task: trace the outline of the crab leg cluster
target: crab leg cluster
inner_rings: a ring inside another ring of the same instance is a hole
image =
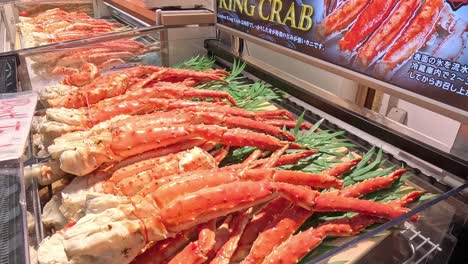
[[[77,89],[72,90],[67,94],[63,95],[53,90],[47,90],[42,94],[42,98],[46,99],[48,104],[52,107],[58,107],[75,108],[87,106],[94,104],[104,99],[113,97],[124,94],[128,89],[135,90],[151,83],[164,81],[173,82],[182,82],[187,79],[190,79],[192,85],[202,82],[211,81],[222,81],[227,72],[220,70],[210,70],[203,72],[176,69],[153,66],[138,66],[127,70],[125,70],[99,77],[89,84]]]
[[[407,60],[411,55],[422,47],[427,41],[434,31],[438,20],[440,12],[444,4],[443,0],[436,0],[432,1],[425,1],[421,7],[419,12],[402,32],[400,37],[395,42],[386,53],[379,65],[378,70],[383,73],[387,73],[397,65]]]
[[[76,12],[67,12],[58,8],[53,8],[32,17],[20,17],[21,22],[18,24],[25,38],[30,42],[28,46],[35,46],[57,42],[78,39],[100,34],[122,30],[123,28],[121,24],[109,22],[103,19],[95,19],[84,13]]]
[[[391,186],[406,171],[398,170],[386,176],[370,179],[344,188],[342,176],[350,172],[362,158],[345,158],[328,169],[317,172],[296,171],[292,165],[322,158],[319,151],[305,149],[285,128],[311,129],[308,123],[298,124],[291,112],[283,110],[248,111],[237,107],[234,98],[226,92],[193,88],[198,84],[215,81],[217,85],[222,84],[227,73],[220,70],[197,71],[148,66],[140,66],[95,77],[87,84],[66,90],[50,89],[42,93],[49,106],[35,126],[37,131],[51,140],[47,149],[51,159],[47,163],[34,165],[26,174],[36,175],[41,184],[49,184],[59,177],[69,175],[78,176],[44,207],[43,221],[45,225],[58,231],[41,243],[38,253],[40,263],[175,263],[261,263],[278,262],[295,263],[326,236],[351,235],[362,230],[373,222],[396,218],[409,211],[405,202],[384,203],[361,199],[364,195]],[[294,235],[315,212],[354,212],[360,216],[347,221],[325,223]],[[224,160],[239,148],[250,151],[248,147],[255,147],[249,156],[234,164]],[[297,245],[308,235],[313,242]],[[288,247],[299,248],[287,255]]]
[[[253,229],[248,225],[256,207],[273,200],[272,204],[285,207],[282,213],[266,227],[270,230],[285,231],[285,228],[271,227],[271,223],[284,224],[289,235],[274,236],[278,239],[286,240],[314,211],[322,212],[333,211],[354,212],[377,218],[392,219],[408,211],[405,207],[357,199],[352,196],[362,195],[361,187],[357,186],[342,190],[344,194],[337,192],[321,193],[312,189],[329,188],[327,184],[319,186],[316,181],[309,181],[310,177],[334,176],[328,174],[349,168],[359,160],[355,160],[338,166],[334,169],[319,175],[304,173],[290,177],[274,177],[276,171],[268,168],[260,168],[261,174],[250,169],[238,170],[236,165],[232,168],[223,168],[171,176],[157,188],[149,191],[147,195],[138,192],[129,198],[122,197],[106,206],[106,202],[98,199],[92,200],[90,207],[97,208],[62,233],[64,249],[69,259],[86,256],[93,258],[106,257],[97,248],[106,248],[107,252],[119,261],[126,262],[135,257],[150,241],[157,242],[195,228],[200,224],[207,223],[208,227],[201,228],[214,231],[212,220],[234,213],[232,222],[225,223],[230,230],[228,238],[224,237],[207,246],[206,232],[201,232],[196,243],[189,244],[178,254],[187,254],[195,259],[205,259],[211,256],[216,260],[234,256],[237,246],[242,240],[243,230]],[[376,183],[368,181],[361,185],[368,185],[368,192],[374,191],[373,185],[382,187],[389,186],[380,180]],[[216,255],[204,254],[197,256],[203,250],[198,247],[217,249]],[[387,177],[391,183],[403,173],[399,171]],[[119,253],[124,245],[133,245],[131,249],[127,249],[123,255]],[[272,211],[267,204],[261,212]],[[223,177],[224,171],[236,178]],[[113,242],[118,236],[121,241],[117,245]],[[223,233],[218,234],[216,230],[213,237],[221,237]],[[264,170],[271,172],[266,178]],[[272,155],[273,159],[282,157],[278,155]],[[346,192],[354,194],[345,197]],[[291,220],[296,224],[292,229]],[[244,260],[248,263],[250,256]],[[290,222],[286,226],[283,221]],[[252,252],[266,252],[257,250]],[[175,255],[175,261],[179,258]],[[288,174],[295,172],[284,172]]]
[[[115,163],[132,156],[189,140],[200,138],[213,142],[235,147],[252,146],[267,150],[274,150],[285,146],[288,141],[294,141],[294,137],[280,128],[287,127],[294,127],[297,123],[291,113],[281,110],[250,112],[230,105],[223,102],[203,102],[186,100],[195,98],[224,99],[234,106],[237,102],[227,92],[198,89],[188,86],[210,81],[224,82],[223,78],[227,73],[221,70],[196,71],[150,66],[138,66],[122,71],[100,76],[85,86],[65,91],[52,89],[46,90],[43,94],[49,105],[62,107],[45,109],[45,115],[37,120],[35,130],[42,138],[41,145],[51,156],[50,164],[33,171],[40,174],[50,174],[48,167],[61,169],[56,174],[68,173],[80,176],[90,173],[105,163]],[[218,159],[222,159],[228,152],[218,152]],[[310,128],[309,124],[303,123],[300,128]],[[301,148],[298,144],[292,143],[290,147]]]
[[[315,228],[311,228],[292,236],[286,241],[274,249],[261,263],[269,264],[272,263],[296,263],[308,254],[313,249],[319,245],[327,236],[351,236],[357,234],[369,226],[379,221],[379,218],[363,214],[356,214],[358,215],[348,218],[334,220],[324,223]],[[415,191],[400,199],[389,202],[386,204],[398,206],[406,206],[418,198],[423,193],[421,192]]]
[[[425,46],[436,30],[440,29],[437,35],[442,36],[447,35],[436,48],[428,47],[428,53],[449,59],[455,59],[461,57],[462,51],[464,29],[467,25],[462,21],[456,21],[460,29],[453,35],[453,29],[444,27],[436,28],[440,23],[449,17],[453,18],[454,14],[443,0],[425,1],[418,0],[398,1],[383,1],[350,0],[346,1],[326,1],[325,17],[318,27],[319,34],[324,40],[342,32],[343,36],[338,42],[338,48],[350,56],[350,63],[358,63],[355,65],[364,68],[370,68],[381,76],[388,76],[407,62],[411,55]],[[443,49],[451,52],[445,56],[440,56],[441,49],[447,42],[457,46],[453,49]],[[337,2],[342,2],[337,6]]]

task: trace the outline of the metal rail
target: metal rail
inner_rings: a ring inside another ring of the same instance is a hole
[[[418,264],[425,260],[437,251],[442,252],[442,249],[439,244],[432,242],[430,238],[425,236],[422,232],[413,227],[410,223],[406,222],[404,225],[406,229],[400,232],[411,242],[413,246],[415,251],[415,256],[418,253],[422,254],[422,256],[415,260],[412,260],[411,263]]]

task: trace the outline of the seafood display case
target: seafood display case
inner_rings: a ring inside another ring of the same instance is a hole
[[[466,198],[463,193],[467,186],[462,184],[464,175],[451,179],[454,186],[448,185],[449,179],[436,178],[434,164],[430,166],[416,162],[401,146],[397,147],[387,142],[396,140],[409,141],[395,133],[382,139],[365,132],[364,127],[349,125],[326,111],[322,104],[332,107],[334,114],[341,115],[350,114],[346,109],[330,103],[312,94],[302,91],[300,95],[294,86],[272,74],[261,71],[251,63],[236,80],[247,85],[259,85],[258,79],[271,84],[266,86],[285,90],[281,98],[274,97],[270,102],[273,108],[284,108],[298,116],[304,113],[304,120],[313,124],[320,123],[319,129],[326,133],[337,134],[340,139],[349,142],[345,151],[359,155],[365,154],[382,168],[407,167],[411,172],[411,176],[405,179],[405,188],[415,188],[432,194],[427,196],[407,214],[372,228],[361,234],[344,239],[327,239],[324,244],[305,258],[303,263],[315,263],[319,261],[333,262],[340,261],[362,263],[382,261],[382,254],[391,263],[445,263],[450,257],[464,238],[459,235],[463,233],[467,209],[465,204]],[[38,91],[41,95],[43,102],[49,92],[60,89],[60,81],[83,77],[94,79],[93,75],[70,75],[62,79],[57,77],[52,78],[44,67],[55,67],[55,63],[48,66],[48,62],[33,57],[49,58],[54,63],[68,57],[61,55],[75,53],[107,43],[123,43],[127,41],[144,42],[148,39],[156,39],[163,29],[156,27],[119,33],[109,36],[76,41],[72,43],[33,50],[19,51],[19,55],[27,61],[29,65],[19,65],[27,68],[27,76],[19,74],[22,89]],[[55,225],[50,205],[43,207],[54,194],[59,193],[71,179],[58,180],[47,173],[38,178],[32,178],[26,193],[28,208],[35,221],[29,237],[30,249],[34,256],[41,240],[48,236]],[[231,44],[221,40],[205,40],[206,53],[200,53],[203,47],[197,47],[203,37],[179,40],[179,43],[164,43],[168,47],[185,47],[182,51],[176,50],[170,53],[179,56],[171,60],[179,62],[179,65],[162,65],[163,66],[179,67],[181,63],[203,68],[207,62],[198,62],[192,57],[211,55],[217,60],[213,67],[240,71],[238,63],[233,64],[235,59]],[[159,49],[147,49],[133,57],[123,58],[123,63],[100,70],[103,76],[138,65],[161,65],[159,57],[163,52]],[[41,144],[50,144],[33,135],[31,142],[34,157],[27,164],[44,162],[48,160],[47,153],[41,153]],[[47,110],[42,102],[35,119],[38,122]],[[451,161],[454,169],[460,169],[463,163],[457,163],[456,159]],[[51,262],[56,256],[55,249],[49,249],[46,254],[50,254]],[[418,222],[408,221],[416,212],[420,218]],[[384,151],[378,154],[376,149],[371,150],[373,146],[381,147]],[[421,148],[428,148],[423,144],[411,140],[413,145],[418,143]],[[373,120],[363,119],[369,128]],[[36,123],[32,127],[36,134],[39,130]],[[60,128],[65,130],[68,125],[64,123]],[[437,155],[436,151],[432,150],[431,155]],[[393,248],[390,257],[388,248]],[[436,156],[442,160],[448,157]],[[51,175],[59,177],[63,175]],[[42,207],[42,211],[36,211]],[[331,216],[319,216],[324,218]]]
[[[148,26],[154,24],[154,20],[144,19],[138,18],[109,3],[99,0],[55,1],[46,0],[44,1],[9,1],[1,6],[3,40],[2,45],[3,51],[15,50],[40,46],[77,39],[91,37],[91,36],[129,30],[133,28]]]
[[[366,216],[370,209],[329,202],[339,196],[312,205],[318,212],[313,215],[298,206],[289,207],[276,216],[277,223],[295,226],[272,238],[290,238],[261,260],[276,253],[291,262],[314,263],[461,263],[467,260],[463,250],[467,242],[467,163],[463,155],[454,155],[437,149],[422,142],[419,133],[363,107],[357,106],[304,80],[294,72],[296,65],[314,65],[361,81],[365,79],[370,86],[393,92],[392,87],[323,61],[301,56],[295,52],[267,42],[232,29],[220,23],[215,39],[207,39],[205,32],[215,30],[214,26],[152,27],[135,29],[24,50],[18,50],[19,59],[18,72],[21,91],[36,91],[39,95],[38,106],[31,128],[31,135],[25,157],[20,161],[15,178],[24,193],[16,191],[20,201],[25,200],[21,218],[23,236],[9,236],[8,240],[17,242],[13,263],[103,262],[129,262],[145,248],[146,252],[135,258],[134,263],[152,263],[161,252],[154,248],[163,245],[165,240],[156,243],[157,226],[138,216],[147,212],[153,205],[145,200],[132,200],[132,209],[128,209],[127,198],[109,198],[117,189],[128,197],[131,192],[146,193],[143,183],[140,191],[124,180],[111,181],[111,191],[105,188],[119,169],[130,168],[132,163],[160,155],[144,137],[125,134],[125,129],[144,125],[136,119],[120,115],[159,115],[155,109],[167,111],[170,118],[188,118],[173,110],[177,109],[186,114],[183,109],[209,109],[211,118],[198,121],[207,110],[198,110],[201,116],[193,119],[187,127],[205,129],[194,138],[188,137],[181,143],[207,149],[222,168],[250,158],[256,153],[250,146],[266,147],[263,134],[233,134],[230,139],[220,142],[233,147],[208,146],[198,138],[225,139],[218,132],[219,127],[249,127],[249,121],[242,119],[245,124],[214,120],[215,113],[224,113],[223,119],[232,116],[223,111],[247,111],[237,118],[253,115],[257,123],[250,130],[272,133],[282,139],[296,139],[287,147],[310,148],[302,155],[313,155],[299,162],[281,167],[283,172],[296,171],[295,175],[324,177],[317,184],[324,184],[325,178],[334,184],[321,188],[323,197],[363,183],[367,186],[361,193],[365,206],[416,200],[409,211],[379,211],[394,214],[386,221]],[[88,144],[106,145],[106,130],[120,140],[110,145],[120,150],[118,157],[108,153],[88,159],[76,151]],[[248,226],[260,216],[250,210],[219,218],[214,229],[246,219],[243,230],[248,230],[240,238],[263,235]],[[248,257],[269,249],[268,245],[259,242],[248,245]],[[122,216],[98,214],[116,209],[133,211],[122,227]],[[188,28],[192,33],[168,40],[161,35]],[[103,163],[115,167],[89,174],[98,165],[90,163],[105,159],[112,158]],[[457,117],[464,115],[436,104],[427,107]],[[96,61],[92,54],[110,46],[117,54],[104,54]],[[375,188],[385,189],[372,193],[371,183],[376,180],[392,180]],[[426,97],[414,98],[405,94],[405,98],[428,104]],[[79,158],[68,163],[64,152]],[[300,153],[290,150],[285,154],[276,150],[283,157]],[[277,116],[283,109],[295,117]],[[167,68],[137,68],[141,65],[171,67]],[[167,230],[181,230],[164,221]],[[326,178],[329,174],[343,175],[338,179]],[[136,233],[126,232],[130,225],[135,226]],[[190,240],[172,254],[181,253]],[[134,153],[129,145],[140,142]],[[167,144],[163,151],[172,151],[173,145]],[[86,142],[84,146],[75,145],[77,139]],[[162,139],[145,135],[159,144]],[[103,137],[96,141],[86,141],[98,135]],[[231,262],[236,262],[240,253],[236,252]],[[256,210],[267,210],[268,206],[257,206]],[[409,171],[404,176],[398,167]],[[251,195],[246,188],[241,195]],[[235,102],[238,108],[226,106]],[[392,94],[403,95],[400,89]],[[103,219],[92,218],[94,213]],[[121,157],[128,157],[115,165]],[[265,227],[274,227],[274,221]]]

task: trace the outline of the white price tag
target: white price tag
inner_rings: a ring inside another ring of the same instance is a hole
[[[29,134],[32,119],[38,98],[36,93],[30,92],[21,92],[23,93],[9,94],[0,94],[0,161],[16,159],[20,158],[23,153]]]

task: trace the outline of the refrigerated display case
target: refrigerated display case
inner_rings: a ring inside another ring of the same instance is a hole
[[[467,214],[467,178],[468,166],[464,154],[456,155],[439,150],[423,142],[424,135],[365,108],[358,106],[297,77],[288,68],[294,69],[294,63],[313,63],[311,58],[297,60],[298,56],[278,47],[220,26],[215,39],[208,39],[204,32],[213,31],[215,26],[183,26],[178,28],[164,27],[153,27],[137,29],[37,48],[16,51],[22,63],[18,65],[20,90],[42,92],[45,88],[58,84],[63,77],[50,76],[50,69],[56,67],[55,63],[77,52],[93,48],[100,44],[125,40],[139,42],[147,48],[131,56],[122,57],[122,63],[105,68],[101,74],[106,74],[138,65],[175,66],[196,56],[212,56],[215,60],[215,68],[236,69],[235,59],[245,61],[247,66],[237,81],[248,84],[265,82],[266,86],[282,90],[281,96],[269,101],[275,108],[283,108],[298,116],[304,113],[304,120],[313,124],[320,123],[320,129],[350,143],[348,151],[362,154],[367,153],[374,147],[383,149],[379,168],[402,167],[410,169],[411,177],[405,179],[405,184],[432,194],[425,200],[412,206],[412,210],[400,217],[367,230],[363,233],[344,239],[327,239],[321,247],[311,252],[302,263],[462,263],[467,260],[462,248],[466,247]],[[17,263],[28,262],[34,263],[39,243],[52,231],[43,225],[43,206],[64,187],[62,182],[51,183],[37,178],[23,179],[19,169],[14,178],[25,192],[11,191],[26,201],[26,208],[22,208],[22,231],[25,236],[9,236],[10,248],[4,245],[9,251],[10,261],[15,262],[14,257],[25,256],[16,260]],[[32,134],[29,144],[28,159],[23,159],[18,167],[27,166],[48,159],[38,153],[40,148]],[[189,29],[193,33],[173,39],[163,39],[160,35]],[[268,65],[268,58],[281,58],[281,65]],[[42,116],[47,106],[40,102],[36,116]],[[413,214],[420,214],[419,222],[408,221]],[[25,214],[34,220],[27,223]],[[332,71],[339,72],[344,69],[337,68]],[[11,241],[17,242],[12,248]],[[151,48],[157,42],[156,48]],[[355,73],[347,72],[349,76]]]
[[[54,1],[46,0],[44,1],[11,1],[2,4],[1,8],[2,24],[2,51],[8,51],[46,45],[54,43],[89,37],[94,35],[105,34],[112,32],[129,30],[134,28],[154,25],[155,12],[148,10],[152,19],[138,18],[129,13],[123,11],[116,6],[106,2],[93,0],[65,1]]]

